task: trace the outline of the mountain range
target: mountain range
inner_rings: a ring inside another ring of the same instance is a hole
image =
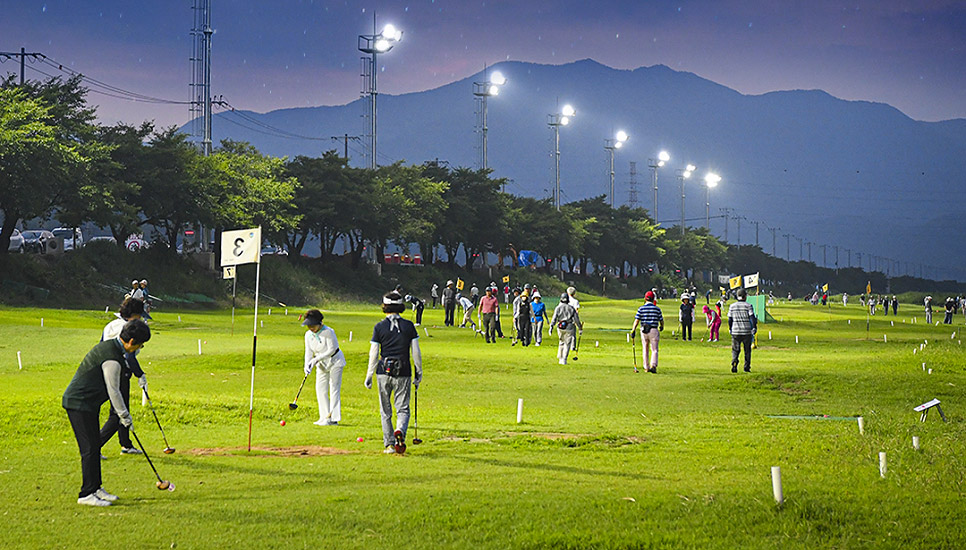
[[[746,95],[693,74],[660,65],[629,70],[613,69],[589,59],[559,66],[505,61],[487,69],[500,71],[509,81],[488,102],[488,163],[495,177],[508,178],[508,193],[549,198],[553,188],[553,140],[547,117],[568,103],[577,110],[569,125],[560,128],[560,171],[563,202],[609,193],[609,167],[603,141],[622,129],[631,137],[615,155],[616,205],[628,203],[631,161],[636,163],[638,204],[653,212],[653,174],[647,162],[665,149],[672,159],[658,171],[658,221],[667,227],[681,223],[681,185],[676,171],[690,163],[697,166],[695,176],[685,182],[685,214],[690,226],[704,225],[706,210],[703,177],[710,170],[721,176],[721,183],[710,192],[711,231],[732,243],[753,244],[757,241],[765,251],[795,260],[809,255],[806,243],[812,242],[811,260],[834,268],[837,245],[839,267],[860,264],[896,273],[966,280],[960,259],[966,251],[958,223],[966,206],[966,118],[931,123],[914,120],[887,104],[841,100],[819,90],[795,90]],[[480,166],[477,107],[472,84],[487,79],[482,72],[432,90],[398,95],[378,95],[378,163],[420,163],[437,158],[454,166]],[[343,151],[343,134],[362,138],[349,144],[352,165],[365,166],[368,100],[361,99],[345,105],[282,109],[266,113],[222,112],[215,114],[213,137],[247,141],[271,156],[319,155],[326,150]],[[744,219],[724,221],[721,207]],[[297,139],[269,128],[316,139]]]

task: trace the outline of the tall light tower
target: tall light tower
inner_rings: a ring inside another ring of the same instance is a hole
[[[704,178],[706,189],[706,229],[710,232],[710,190],[718,185],[722,178],[716,174],[709,172]]]
[[[554,200],[556,210],[559,211],[561,206],[560,193],[560,160],[559,137],[559,127],[568,125],[570,120],[575,114],[575,109],[568,104],[563,106],[560,112],[548,115],[548,125],[553,130],[554,136],[554,173],[555,177]]]
[[[480,107],[479,114],[479,118],[481,137],[481,169],[485,171],[488,167],[487,148],[487,134],[488,130],[487,119],[487,103],[488,97],[499,95],[499,87],[504,85],[508,81],[499,71],[493,72],[488,79],[484,68],[484,82],[473,82],[473,94]]]
[[[648,165],[653,171],[653,212],[652,212],[655,222],[659,221],[658,214],[658,187],[657,183],[658,179],[658,168],[663,167],[670,158],[669,154],[665,151],[661,151],[659,154],[657,159],[648,159]]]
[[[678,177],[680,181],[681,195],[681,236],[684,237],[685,233],[685,180],[689,178],[696,168],[693,164],[688,164],[684,170],[678,170]]]
[[[386,53],[392,49],[396,43],[402,39],[402,31],[397,29],[391,24],[387,24],[381,33],[376,34],[376,21],[375,14],[373,14],[373,35],[359,35],[357,45],[359,51],[369,54],[369,58],[363,58],[363,69],[364,87],[363,94],[369,96],[369,110],[370,168],[374,170],[377,166],[377,66],[376,62],[377,54]]]
[[[615,177],[614,164],[614,155],[616,149],[620,149],[627,140],[629,136],[623,131],[618,131],[613,139],[604,139],[604,148],[609,154],[610,198],[610,205],[613,209],[615,204],[614,193],[615,193],[614,186]]]

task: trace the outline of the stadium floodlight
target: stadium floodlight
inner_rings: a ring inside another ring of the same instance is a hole
[[[364,58],[364,76],[366,80],[364,93],[369,99],[369,126],[368,130],[370,145],[370,156],[369,167],[374,170],[377,166],[377,69],[376,56],[390,51],[402,38],[402,31],[391,24],[386,24],[381,33],[376,33],[376,23],[374,14],[373,19],[373,34],[358,36],[357,49],[369,56]]]
[[[691,164],[687,164],[685,168],[678,171],[678,177],[680,182],[681,196],[681,211],[680,228],[682,237],[684,237],[685,231],[685,180],[689,179],[696,167]]]
[[[662,150],[658,155],[657,159],[648,159],[648,166],[653,170],[653,206],[652,215],[656,223],[658,219],[658,168],[663,167],[670,158],[670,154],[666,151]]]
[[[560,168],[559,127],[568,125],[571,119],[576,113],[575,109],[570,105],[566,103],[559,113],[548,114],[548,125],[552,130],[554,134],[554,171],[555,177],[554,198],[555,208],[559,211],[561,206],[560,193]]]
[[[485,171],[488,167],[488,144],[487,139],[488,129],[487,120],[488,106],[487,101],[488,97],[498,96],[500,87],[506,84],[507,80],[502,73],[495,71],[487,78],[486,71],[486,67],[484,67],[484,78],[482,82],[473,82],[473,93],[479,105],[478,118],[478,123],[480,124],[481,144],[480,150],[481,156],[480,167]]]
[[[710,232],[710,189],[716,187],[721,180],[721,177],[714,173],[710,172],[704,178],[706,186],[706,227]]]
[[[615,177],[614,164],[614,151],[621,148],[628,139],[628,134],[623,131],[618,131],[613,139],[604,139],[604,149],[609,153],[610,205],[613,209],[615,205],[615,200],[614,181]]]

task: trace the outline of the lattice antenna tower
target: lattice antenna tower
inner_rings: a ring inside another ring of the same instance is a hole
[[[212,140],[211,103],[211,36],[213,32],[211,27],[210,0],[194,0],[193,10],[193,25],[190,33],[192,37],[192,53],[190,58],[192,70],[190,87],[191,97],[189,112],[191,119],[191,132],[195,139],[196,143],[200,143],[203,154],[209,155],[211,151]]]
[[[636,163],[637,162],[631,161],[629,174],[630,178],[628,182],[628,198],[627,205],[632,208],[637,208],[639,202],[638,197],[638,187]]]

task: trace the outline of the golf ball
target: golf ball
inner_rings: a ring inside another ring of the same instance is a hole
[[[280,426],[285,426],[286,424],[285,420],[281,420],[280,422]]]
[[[360,443],[364,441],[364,438],[362,437],[358,437],[357,440],[357,442],[361,442]]]

